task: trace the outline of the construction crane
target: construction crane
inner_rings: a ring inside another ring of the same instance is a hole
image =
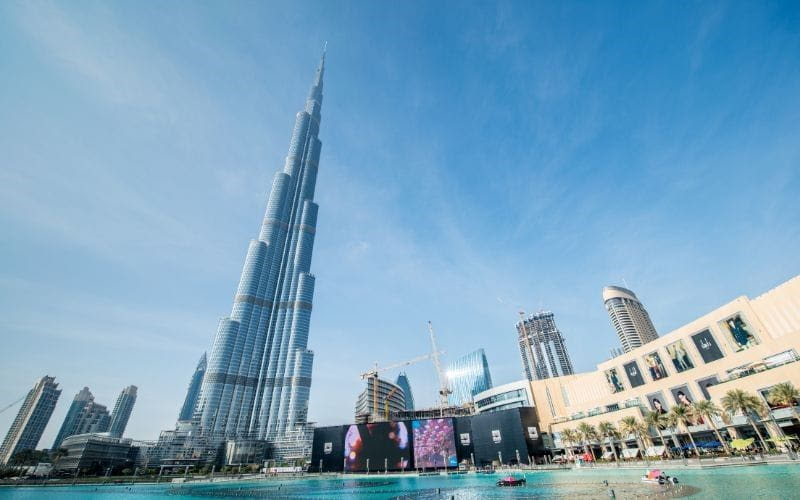
[[[404,367],[429,359],[435,355],[443,353],[436,352],[419,356],[405,361],[392,364],[387,366],[380,367],[376,361],[374,369],[365,372],[360,375],[362,380],[367,379],[373,379],[367,384],[373,383],[373,390],[372,413],[374,419],[378,414],[378,385],[377,381],[379,373]],[[386,408],[385,413],[388,414],[388,403],[389,397],[396,391],[391,391],[386,397],[384,402]]]
[[[24,399],[27,395],[28,394],[21,396],[20,398],[16,400],[12,403],[0,409],[0,413],[2,413],[6,411],[11,408]]]
[[[432,326],[432,322],[428,320],[428,326],[432,349],[431,355],[436,369],[440,387],[439,386],[440,405],[442,408],[448,406],[448,397],[452,392],[449,387],[448,380],[441,367],[438,348],[435,334]]]

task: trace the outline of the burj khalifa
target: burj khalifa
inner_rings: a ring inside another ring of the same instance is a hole
[[[236,438],[277,441],[306,424],[314,353],[307,348],[315,280],[310,268],[319,206],[313,201],[321,148],[319,137],[325,58],[324,52],[303,110],[297,113],[293,133],[283,169],[275,174],[258,238],[250,242],[230,316],[220,319],[195,412],[202,434],[230,439]]]

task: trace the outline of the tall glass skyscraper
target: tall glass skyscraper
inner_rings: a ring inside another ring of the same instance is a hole
[[[472,402],[475,394],[492,388],[492,382],[487,360],[483,349],[479,349],[457,359],[448,365],[446,374],[451,394],[447,397],[450,405],[461,405]]]
[[[77,393],[72,402],[65,418],[54,442],[52,446],[52,450],[57,450],[66,437],[76,434],[75,430],[77,429],[81,415],[85,407],[90,403],[94,401],[94,397],[88,387],[85,387]]]
[[[61,393],[54,377],[43,376],[28,393],[0,448],[0,464],[6,464],[18,452],[36,448],[47,425]]]
[[[137,398],[137,387],[132,385],[123,389],[117,399],[111,415],[109,430],[109,436],[119,438],[123,436],[125,430]]]
[[[395,383],[398,386],[402,389],[405,397],[405,410],[410,411],[414,411],[414,400],[409,380],[405,372],[401,372],[398,376]]]
[[[250,243],[230,316],[220,320],[197,405],[199,424],[204,435],[274,440],[283,439],[289,432],[306,425],[313,356],[307,345],[315,279],[310,269],[317,217],[318,205],[313,201],[321,148],[318,136],[320,126],[325,54],[323,54],[304,109],[298,113],[283,170],[275,176],[258,238]]]
[[[183,423],[192,419],[207,366],[207,358],[206,353],[203,353],[192,376],[187,390],[187,394],[179,414],[178,421]]]
[[[555,324],[553,312],[543,311],[532,315],[517,323],[518,341],[523,363],[525,374],[528,380],[537,380],[573,374],[573,367],[562,334]]]

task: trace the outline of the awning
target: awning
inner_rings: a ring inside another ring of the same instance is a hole
[[[602,458],[603,459],[607,460],[615,457],[614,452],[610,451],[607,451],[603,453]]]
[[[625,458],[636,458],[639,454],[639,448],[632,448],[622,449],[622,457]]]
[[[648,447],[645,451],[645,455],[649,457],[659,457],[664,455],[665,453],[665,447],[663,446],[655,446],[651,447]]]

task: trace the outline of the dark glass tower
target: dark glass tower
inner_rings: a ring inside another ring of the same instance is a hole
[[[317,218],[318,206],[313,200],[321,148],[319,137],[325,56],[323,55],[304,108],[297,115],[284,169],[275,175],[258,238],[250,243],[230,316],[220,320],[197,405],[198,420],[203,434],[218,437],[278,440],[306,425],[313,355],[307,347],[315,279],[310,270]]]
[[[184,422],[192,419],[206,370],[207,366],[207,358],[206,353],[203,353],[191,378],[189,386],[187,390],[187,394],[179,414],[178,421]]]
[[[74,398],[52,447],[53,450],[57,450],[60,446],[63,440],[67,437],[76,434],[76,430],[81,419],[81,415],[85,407],[90,403],[94,401],[94,397],[88,387],[84,387]]]
[[[117,399],[111,415],[111,419],[109,429],[109,436],[118,438],[122,437],[127,426],[131,414],[137,398],[137,387],[132,385],[123,389]]]

